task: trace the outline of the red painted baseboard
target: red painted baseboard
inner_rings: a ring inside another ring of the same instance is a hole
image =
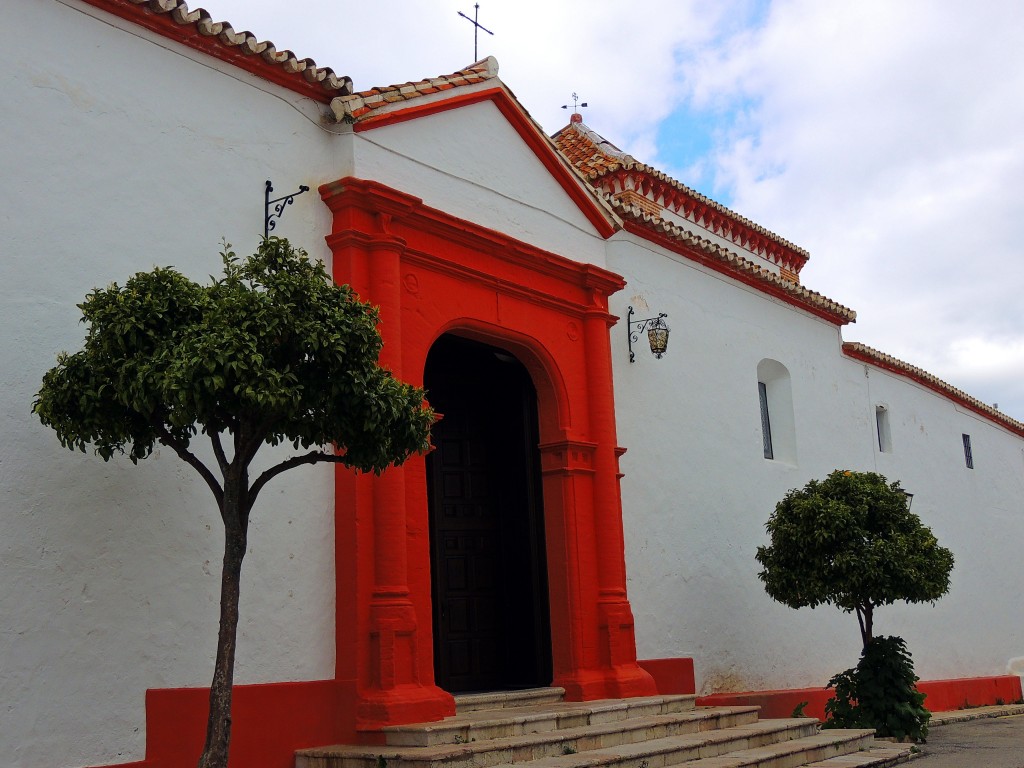
[[[355,742],[355,694],[352,685],[329,680],[235,686],[233,697],[233,721],[229,760],[229,768],[293,768],[294,752],[301,748],[336,743]],[[115,768],[192,768],[197,764],[205,739],[209,688],[152,689],[146,692],[146,757],[144,761],[119,765]]]
[[[1022,699],[1021,678],[1016,676],[994,676],[918,682],[918,689],[926,694],[925,707],[933,712],[996,704],[1000,700],[1007,703]],[[797,706],[803,702],[808,702],[802,711],[805,715],[821,719],[825,717],[824,705],[831,696],[831,690],[826,688],[804,688],[783,690],[722,693],[699,697],[696,702],[698,706],[756,705],[761,707],[760,717],[765,718],[789,718]]]
[[[657,688],[657,692],[664,695],[673,694],[695,694],[695,680],[693,659],[686,657],[643,660],[638,660],[638,665],[654,678]]]

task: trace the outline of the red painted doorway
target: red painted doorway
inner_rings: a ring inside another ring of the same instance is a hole
[[[608,311],[608,296],[624,286],[622,279],[600,267],[567,258],[424,205],[423,201],[375,182],[346,177],[319,188],[334,217],[327,242],[334,254],[332,275],[378,307],[384,344],[380,361],[401,378],[420,385],[428,355],[439,339],[451,334],[498,347],[522,363],[535,387],[550,621],[551,683],[565,689],[567,700],[653,695],[655,680],[636,663],[633,615],[627,598],[616,433],[609,329],[617,320]],[[426,459],[415,457],[377,478],[340,469],[336,476],[337,680],[351,689],[356,702],[356,729],[372,741],[386,725],[439,719],[455,712],[454,701],[435,673],[434,587]]]
[[[446,333],[432,347],[425,366],[424,382],[432,405],[443,417],[433,428],[434,451],[427,457],[426,470],[429,503],[435,676],[438,685],[451,692],[515,689],[551,685],[552,667],[536,391],[527,369],[507,350]]]

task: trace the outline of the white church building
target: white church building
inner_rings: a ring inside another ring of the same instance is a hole
[[[384,364],[400,378],[425,387],[440,420],[432,453],[373,478],[318,464],[275,478],[254,509],[242,586],[234,735],[239,755],[275,755],[262,764],[287,766],[296,748],[371,738],[385,725],[437,719],[454,712],[453,693],[559,686],[571,701],[697,692],[705,702],[799,700],[859,658],[856,620],[830,607],[793,612],[766,597],[754,556],[775,503],[788,491],[837,468],[879,472],[913,493],[913,510],[956,557],[950,592],[935,605],[889,605],[876,614],[876,632],[905,637],[932,709],[1020,699],[1024,652],[1024,600],[1017,572],[1024,532],[1024,425],[914,366],[855,342],[855,311],[801,283],[808,252],[617,149],[578,117],[549,137],[503,83],[493,58],[447,76],[370,89],[172,0],[15,0],[0,11],[2,220],[0,375],[0,761],[15,768],[173,767],[193,765],[201,745],[216,637],[223,531],[207,487],[167,449],[137,464],[66,451],[30,411],[44,372],[84,338],[77,305],[90,290],[159,266],[173,266],[198,281],[218,271],[222,238],[243,255],[254,251],[266,227],[323,260],[334,277],[380,308]],[[653,357],[646,332],[661,318],[670,328],[666,353]]]

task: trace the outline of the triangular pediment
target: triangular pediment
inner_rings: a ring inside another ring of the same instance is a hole
[[[618,228],[618,220],[608,204],[598,197],[496,76],[496,63],[491,58],[455,75],[364,92],[336,99],[332,105],[336,115],[354,124],[356,176],[376,179],[416,195],[435,207],[552,249],[570,235],[554,231],[568,224],[573,231],[604,240]],[[500,209],[500,215],[489,217],[489,211]]]

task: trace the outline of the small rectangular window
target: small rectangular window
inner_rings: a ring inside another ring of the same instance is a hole
[[[963,445],[965,460],[967,468],[974,469],[970,435],[968,434],[962,434]]]
[[[763,454],[765,459],[773,459],[773,452],[768,404],[767,390],[765,382],[758,382],[763,442]]]
[[[876,407],[876,426],[878,447],[880,452],[887,453],[892,451],[891,436],[887,407],[880,405]]]

